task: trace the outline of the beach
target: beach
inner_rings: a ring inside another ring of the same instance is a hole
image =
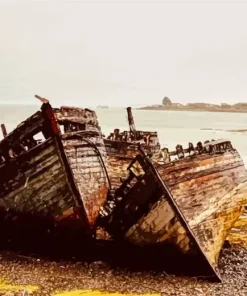
[[[41,258],[28,257],[5,251],[0,253],[0,295],[36,295],[77,296],[81,295],[90,296],[117,296],[121,294],[128,295],[145,295],[149,296],[154,295],[176,295],[185,296],[189,295],[193,296],[202,295],[226,295],[230,296],[235,295],[241,295],[243,296],[247,294],[247,285],[246,281],[247,273],[247,264],[245,259],[247,255],[247,249],[236,246],[228,249],[224,249],[219,264],[222,277],[222,283],[211,283],[206,279],[202,279],[169,275],[164,271],[163,272],[145,271],[135,272],[118,268],[112,269],[106,263],[99,261],[88,264],[81,262],[60,261],[58,262],[45,260]]]

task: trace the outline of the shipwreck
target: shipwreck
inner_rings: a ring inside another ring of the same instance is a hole
[[[21,123],[9,134],[4,125],[1,125],[4,138],[0,142],[0,231],[2,240],[8,239],[11,232],[23,242],[25,230],[32,234],[32,238],[46,238],[52,233],[65,236],[61,243],[66,243],[82,252],[81,245],[69,239],[73,234],[76,239],[89,239],[95,243],[102,238],[107,241],[126,242],[138,246],[161,246],[161,250],[169,256],[174,252],[190,259],[200,258],[209,276],[219,280],[220,276],[217,266],[220,251],[229,232],[247,204],[247,172],[240,156],[229,140],[208,141],[204,143],[198,142],[195,146],[190,142],[186,150],[178,144],[175,151],[160,148],[157,132],[136,130],[130,107],[127,111],[130,130],[121,133],[117,128],[108,138],[103,138],[96,114],[93,110],[71,107],[52,108],[48,100],[36,96],[42,103],[41,109]]]
[[[166,148],[160,150],[153,147],[153,156],[145,144],[140,150],[140,144],[135,141],[127,143],[120,139],[115,139],[117,150],[107,150],[108,158],[114,160],[109,162],[109,174],[112,179],[122,183],[116,191],[115,196],[109,199],[101,210],[101,223],[112,236],[124,239],[141,246],[145,245],[166,244],[172,245],[183,253],[190,254],[202,254],[208,263],[213,274],[218,278],[217,264],[219,255],[223,245],[231,229],[242,214],[247,203],[247,173],[243,161],[236,149],[234,149],[230,141],[222,139],[215,141],[198,142],[195,147],[191,142],[186,150],[181,145],[177,145],[175,151],[170,151]],[[116,166],[121,158],[121,167]],[[149,154],[149,158],[145,153]]]
[[[101,215],[99,224],[117,240],[125,240],[140,246],[162,244],[172,246],[182,253],[192,257],[201,257],[207,265],[209,274],[216,279],[220,281],[220,275],[217,268],[217,262],[221,249],[230,230],[243,211],[247,200],[247,173],[239,155],[227,142],[229,150],[214,156],[214,161],[210,154],[200,154],[195,160],[187,159],[166,165],[158,168],[146,154],[143,149],[139,147],[139,153],[131,162],[128,168],[129,173],[126,179],[122,180],[122,184],[116,191],[114,196],[110,197],[101,209]]]
[[[10,229],[17,229],[17,235],[22,235],[18,232],[19,226],[26,230],[32,230],[33,235],[41,236],[45,232],[59,227],[66,228],[68,224],[70,231],[75,229],[88,236],[93,236],[95,232],[95,222],[98,216],[100,208],[105,201],[110,187],[110,182],[107,171],[106,152],[103,139],[95,111],[71,107],[52,108],[48,100],[35,96],[43,102],[41,109],[21,123],[9,135],[2,124],[3,138],[0,143],[0,223],[1,229],[8,236]]]

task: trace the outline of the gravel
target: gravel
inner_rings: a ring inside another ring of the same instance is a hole
[[[206,295],[232,295],[247,295],[247,249],[240,246],[232,246],[223,250],[219,263],[219,267],[222,277],[222,283],[214,283],[201,279],[169,275],[163,272],[138,271],[134,272],[127,269],[114,268],[110,268],[108,264],[98,261],[90,263],[70,261],[51,261],[39,258],[19,255],[17,253],[4,251],[0,252],[0,278],[14,285],[38,285],[39,289],[32,293],[32,295],[49,295],[58,291],[94,289],[111,292],[128,293],[160,293],[165,296],[168,295],[191,296]],[[31,292],[24,294],[15,292],[7,295],[31,295]]]

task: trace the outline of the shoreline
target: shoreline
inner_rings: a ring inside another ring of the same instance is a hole
[[[211,112],[228,113],[247,113],[247,110],[231,109],[226,110],[222,109],[204,109],[186,108],[164,108],[146,107],[142,107],[140,108],[134,108],[132,109],[139,110],[146,110],[163,111],[180,111],[185,112],[183,111],[201,112]]]

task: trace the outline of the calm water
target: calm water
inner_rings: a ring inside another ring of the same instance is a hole
[[[247,129],[247,113],[220,113],[198,112],[157,111],[141,110],[133,110],[133,112],[136,128],[140,130],[149,130],[158,131],[161,145],[173,150],[177,143],[181,144],[186,148],[189,141],[195,144],[200,141],[222,138],[226,138],[231,140],[234,147],[238,149],[247,167],[247,132],[232,132],[227,130],[240,129]],[[103,133],[107,135],[115,128],[120,128],[120,130],[124,130],[128,129],[127,116],[126,110],[121,108],[117,109],[112,108],[108,109],[96,109],[97,113]],[[37,106],[0,105],[0,123],[5,123],[8,131],[11,131],[18,124],[40,108]]]

